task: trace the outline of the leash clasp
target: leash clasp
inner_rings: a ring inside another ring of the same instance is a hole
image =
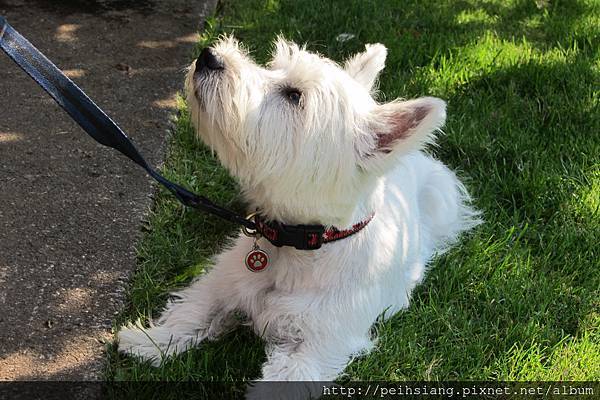
[[[252,230],[247,227],[247,226],[243,225],[242,227],[242,231],[246,236],[251,237],[258,237],[260,234],[257,229]],[[251,213],[246,216],[246,220],[250,221],[255,223],[254,217],[258,214],[258,212],[254,212],[252,213]]]

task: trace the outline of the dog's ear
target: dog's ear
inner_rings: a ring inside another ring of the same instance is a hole
[[[420,149],[426,144],[433,141],[435,131],[443,126],[446,118],[446,104],[443,100],[432,97],[424,97],[407,101],[397,101],[376,106],[370,118],[369,127],[371,137],[370,150],[361,152],[360,157],[364,165],[385,163],[387,154],[404,154],[410,151]]]
[[[345,65],[345,69],[347,73],[369,90],[372,89],[379,74],[385,66],[385,62],[387,55],[387,48],[383,45],[378,43],[376,44],[367,44],[364,52],[355,55],[346,61]]]

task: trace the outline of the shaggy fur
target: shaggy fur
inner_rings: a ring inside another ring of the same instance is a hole
[[[123,328],[119,333],[119,350],[160,363],[163,357],[183,351],[205,339],[213,338],[235,323],[234,312],[241,311],[249,317],[256,332],[268,341],[268,358],[261,371],[263,380],[329,381],[340,375],[353,356],[366,352],[373,347],[370,327],[384,311],[387,317],[408,306],[411,291],[422,280],[428,261],[454,241],[460,233],[478,223],[477,215],[468,205],[468,193],[452,171],[419,149],[433,140],[433,133],[445,123],[445,102],[429,97],[379,104],[371,97],[378,74],[383,69],[387,51],[382,44],[367,45],[366,51],[349,59],[343,67],[280,38],[276,41],[273,58],[266,69],[254,63],[234,39],[226,36],[210,50],[225,65],[222,70],[198,69],[192,64],[186,82],[188,104],[199,136],[215,151],[223,165],[239,180],[245,200],[265,217],[291,224],[322,224],[345,229],[375,213],[373,220],[359,233],[310,252],[287,247],[275,248],[262,238],[258,244],[271,255],[271,266],[260,274],[245,269],[244,258],[253,245],[253,239],[240,235],[231,247],[215,258],[214,266],[188,288],[176,293],[157,322],[145,329],[139,324]]]

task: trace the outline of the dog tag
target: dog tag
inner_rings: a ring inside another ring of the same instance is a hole
[[[260,272],[267,268],[269,264],[269,255],[263,250],[259,247],[256,240],[255,240],[253,249],[248,253],[245,259],[245,264],[248,269],[253,272]]]

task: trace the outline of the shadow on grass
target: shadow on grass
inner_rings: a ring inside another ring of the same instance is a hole
[[[470,43],[487,33],[492,32],[502,39],[519,41],[524,38],[542,51],[557,46],[569,49],[575,41],[586,51],[597,52],[600,39],[598,29],[593,20],[583,23],[585,18],[598,11],[598,6],[592,1],[553,2],[539,1],[540,7],[532,0],[516,0],[499,2],[415,0],[399,3],[391,0],[374,2],[357,0],[347,1],[340,0],[327,2],[311,1],[298,2],[290,1],[256,1],[236,2],[228,0],[221,2],[221,9],[226,15],[222,25],[223,31],[234,32],[236,37],[251,47],[258,61],[266,61],[270,50],[265,44],[270,42],[278,32],[299,43],[306,42],[310,49],[318,51],[334,59],[340,60],[362,49],[364,43],[382,42],[395,50],[388,55],[388,67],[400,72],[410,67],[427,65],[434,57]],[[337,35],[345,32],[354,34],[355,38],[345,41],[336,40]]]
[[[597,112],[597,100],[594,96],[594,82],[598,81],[600,75],[592,70],[591,60],[578,55],[567,61],[544,62],[534,59],[499,69],[464,84],[450,99],[449,118],[446,131],[453,133],[440,138],[436,154],[458,168],[468,171],[472,179],[476,181],[474,197],[484,199],[484,203],[497,205],[502,209],[518,210],[529,221],[547,222],[569,198],[577,186],[589,184],[586,176],[598,162],[597,156],[600,146],[594,134],[600,129],[600,118]]]

